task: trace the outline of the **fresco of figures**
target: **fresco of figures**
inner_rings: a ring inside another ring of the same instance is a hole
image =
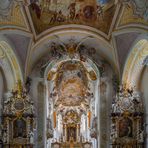
[[[40,33],[45,30],[51,27],[59,25],[71,24],[75,24],[86,25],[94,27],[106,33],[108,33],[111,24],[115,11],[116,6],[114,0],[32,0],[30,1],[30,5],[29,7],[31,15],[33,19],[33,22],[37,31],[37,33]]]

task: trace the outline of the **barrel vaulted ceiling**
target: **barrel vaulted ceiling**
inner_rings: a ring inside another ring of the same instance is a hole
[[[99,54],[105,57],[117,70],[121,74],[123,70],[127,57],[135,41],[143,34],[147,34],[148,26],[148,0],[10,0],[0,0],[0,35],[7,39],[12,46],[15,53],[18,58],[22,69],[26,76],[29,74],[30,70],[37,61],[39,59],[46,53],[48,52],[50,44],[58,40],[66,43],[69,38],[73,38],[76,40],[80,40],[89,36],[91,36],[89,40],[85,41],[86,45],[97,48]]]

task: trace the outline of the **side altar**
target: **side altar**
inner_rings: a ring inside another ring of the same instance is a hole
[[[17,88],[11,92],[7,98],[8,99],[4,101],[4,105],[2,119],[2,126],[3,144],[4,148],[33,148],[34,142],[34,132],[35,124],[34,107],[33,103],[26,90],[26,89],[23,88],[21,83],[22,82],[18,81],[17,86]]]
[[[145,135],[144,130],[145,132],[144,125],[145,125],[144,120],[144,113],[142,100],[140,94],[131,88],[130,89],[125,87],[126,86],[121,86],[118,94],[112,104],[111,121],[111,147],[114,148],[144,148],[144,139]]]

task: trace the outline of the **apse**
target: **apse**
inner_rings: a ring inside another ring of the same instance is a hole
[[[47,147],[54,147],[57,145],[60,147],[71,147],[73,144],[73,147],[81,147],[87,145],[91,147],[97,148],[98,142],[98,134],[97,129],[98,131],[97,119],[99,116],[98,112],[97,105],[99,101],[99,90],[97,91],[100,77],[99,71],[96,65],[89,57],[84,59],[82,53],[82,47],[71,41],[62,51],[58,51],[61,49],[57,49],[57,51],[54,51],[55,57],[48,65],[45,71],[47,90],[48,88],[47,95],[47,136],[47,140],[48,142]]]

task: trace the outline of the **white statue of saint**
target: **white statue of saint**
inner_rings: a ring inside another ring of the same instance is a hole
[[[141,131],[139,133],[139,141],[142,142],[144,141],[144,133],[145,132]]]
[[[6,143],[7,143],[7,133],[8,132],[4,131],[3,138],[3,142]]]
[[[29,133],[29,136],[30,144],[34,144],[34,134],[31,130]]]

